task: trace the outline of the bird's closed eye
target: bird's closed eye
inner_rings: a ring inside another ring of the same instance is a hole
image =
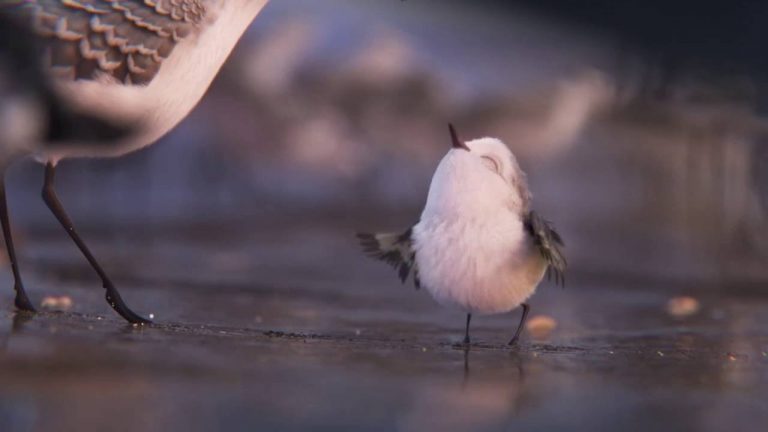
[[[501,174],[501,168],[499,163],[493,157],[489,156],[481,156],[481,160],[484,165],[491,170],[497,174]]]

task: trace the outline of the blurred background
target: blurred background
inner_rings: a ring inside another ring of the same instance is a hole
[[[349,229],[399,229],[417,220],[434,169],[448,146],[447,122],[454,122],[465,139],[490,135],[503,139],[514,151],[529,176],[535,207],[558,225],[566,240],[573,272],[667,278],[752,285],[766,280],[768,181],[768,151],[764,144],[765,122],[760,112],[766,60],[757,55],[766,7],[743,1],[725,11],[692,4],[684,1],[661,14],[653,8],[593,1],[583,8],[566,1],[520,2],[285,0],[272,2],[249,30],[199,107],[158,145],[117,160],[71,160],[61,165],[59,193],[83,229],[103,231],[119,245],[127,224],[138,228],[150,239],[155,231],[184,226],[202,234],[223,225],[248,230],[280,222],[284,228],[322,222]],[[19,234],[58,229],[39,198],[42,168],[30,162],[16,165],[9,174],[11,206]]]

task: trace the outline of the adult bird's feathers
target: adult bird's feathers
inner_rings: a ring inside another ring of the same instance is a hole
[[[357,236],[365,253],[370,257],[381,260],[395,268],[398,272],[399,279],[404,283],[413,269],[414,273],[414,282],[416,289],[420,289],[420,283],[418,271],[415,261],[415,252],[412,246],[412,228],[410,228],[402,234],[392,233],[381,233],[377,234],[365,233],[358,233]]]
[[[22,2],[10,2],[22,5],[15,8],[27,15],[35,32],[44,39],[48,58],[57,75],[75,80],[93,80],[103,76],[109,76],[118,81],[127,84],[148,84],[155,76],[164,60],[168,58],[178,42],[195,32],[202,24],[206,15],[206,9],[202,0],[30,0]]]
[[[541,217],[534,211],[530,211],[526,216],[524,220],[524,226],[528,233],[532,236],[534,245],[536,246],[548,264],[547,274],[547,278],[554,276],[555,283],[564,286],[564,273],[567,266],[567,262],[563,254],[561,249],[564,245],[561,237],[554,229],[550,223]]]
[[[78,111],[57,94],[38,55],[42,43],[22,21],[8,9],[0,7],[0,112],[9,113],[13,105],[25,99],[34,101],[38,110],[37,120],[38,138],[53,143],[67,142],[86,143],[97,143],[104,140],[117,139],[127,136],[132,131],[134,126],[128,123],[120,124]],[[7,138],[8,130],[3,130],[0,134]],[[0,143],[4,143],[4,138],[0,137]]]

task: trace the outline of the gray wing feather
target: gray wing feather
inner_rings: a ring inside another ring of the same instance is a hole
[[[400,234],[392,233],[376,234],[366,233],[358,233],[357,236],[365,253],[371,257],[383,261],[396,269],[401,282],[405,282],[412,270],[414,274],[414,284],[417,290],[421,286],[415,259],[415,252],[412,246],[412,227],[405,232]]]
[[[555,231],[550,222],[542,218],[535,211],[530,211],[524,220],[524,225],[527,231],[532,237],[534,245],[540,252],[548,265],[547,274],[547,278],[554,277],[555,283],[564,286],[564,273],[567,267],[567,262],[562,251],[564,243],[560,235]]]
[[[125,84],[149,84],[178,42],[192,33],[202,23],[206,12],[204,0],[30,0],[13,8],[30,19],[32,29],[43,39],[47,57],[56,76],[76,80],[92,80],[105,75]]]
[[[37,54],[39,50],[38,40],[28,26],[0,10],[0,112],[4,109],[20,109],[27,114],[40,134],[37,138],[42,138],[49,142],[75,141],[81,143],[91,143],[120,138],[127,136],[134,130],[130,124],[118,124],[80,112],[59,97],[50,81],[46,70],[44,70]],[[0,132],[0,147],[6,144],[10,131],[4,130]],[[26,108],[18,105],[20,100],[34,101],[34,108]],[[20,129],[26,127],[19,124]]]

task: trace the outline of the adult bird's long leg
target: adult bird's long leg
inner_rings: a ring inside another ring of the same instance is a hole
[[[14,278],[15,301],[14,302],[17,309],[21,310],[34,312],[35,310],[25,291],[18,266],[18,261],[15,252],[12,236],[6,198],[6,192],[5,188],[4,177],[0,173],[0,218],[7,251]]]
[[[465,335],[464,342],[463,340],[464,345],[469,346],[470,342],[469,330],[471,318],[471,314],[467,314],[466,324]]]
[[[508,345],[514,345],[518,340],[525,323],[530,307],[527,303],[522,303],[523,311],[521,319],[516,331],[513,337],[510,341]]]
[[[118,291],[112,283],[97,261],[75,230],[74,226],[57,197],[54,187],[55,166],[51,163],[47,163],[45,170],[45,179],[42,194],[45,203],[67,232],[93,268],[102,280],[103,286],[106,290],[106,300],[117,313],[129,322],[135,324],[144,324],[152,322],[135,313],[124,303]]]

